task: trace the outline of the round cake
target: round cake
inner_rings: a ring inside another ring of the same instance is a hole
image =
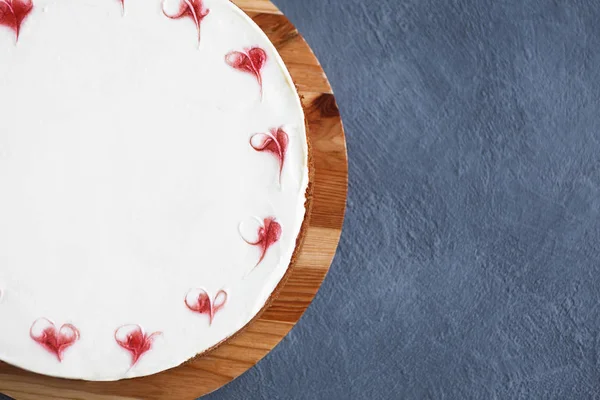
[[[302,229],[309,178],[306,127],[301,102],[289,74],[274,46],[249,17],[227,0],[0,0],[0,360],[31,371],[52,376],[99,381],[138,377],[170,369],[222,343],[254,319],[266,305],[289,268]]]

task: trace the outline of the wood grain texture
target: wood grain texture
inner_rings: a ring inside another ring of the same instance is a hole
[[[177,368],[149,377],[106,383],[65,380],[36,375],[0,362],[0,391],[19,400],[56,399],[123,400],[140,399],[193,399],[215,390],[233,380],[253,366],[278,344],[300,318],[311,302],[327,273],[338,244],[344,216],[347,188],[347,159],[344,133],[340,116],[330,85],[314,54],[295,28],[269,0],[233,0],[236,4],[249,14],[273,42],[286,63],[302,97],[309,128],[309,138],[314,166],[312,211],[308,219],[304,240],[287,280],[278,296],[259,318],[246,327],[241,333],[209,353]]]

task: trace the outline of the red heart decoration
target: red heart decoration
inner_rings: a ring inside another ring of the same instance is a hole
[[[212,325],[215,314],[224,307],[228,297],[227,293],[223,290],[218,291],[213,300],[211,301],[210,297],[204,289],[192,289],[187,293],[185,300],[186,305],[190,310],[200,314],[204,314],[209,316],[209,325]]]
[[[203,19],[209,14],[210,10],[204,8],[203,0],[163,0],[163,12],[166,17],[173,19],[179,19],[187,16],[193,20],[196,26],[198,33],[198,43],[200,43],[200,25]]]
[[[40,318],[33,323],[30,329],[30,337],[48,351],[56,356],[60,363],[62,361],[62,357],[65,350],[76,342],[79,338],[80,334],[77,328],[71,324],[63,324],[58,330],[53,322],[45,318]]]
[[[276,221],[274,217],[266,217],[262,222],[262,225],[259,219],[258,233],[255,240],[249,240],[242,235],[242,239],[252,246],[257,246],[260,250],[260,257],[255,267],[259,265],[264,259],[269,248],[274,244],[279,241],[282,233],[282,226]]]
[[[261,71],[267,60],[267,54],[261,47],[253,47],[242,51],[232,51],[225,56],[225,60],[228,65],[237,70],[251,74],[257,79],[260,89],[260,94],[262,99],[263,89]]]
[[[156,336],[161,334],[161,332],[155,332],[149,335],[145,333],[142,327],[138,325],[123,325],[115,331],[114,337],[117,343],[124,349],[130,352],[132,357],[132,361],[131,366],[133,367],[138,361],[142,355],[151,349],[154,340]]]
[[[33,8],[32,0],[0,0],[0,25],[5,26],[12,30],[15,33],[17,41],[19,36],[21,25],[25,18],[26,18]]]
[[[250,144],[253,148],[255,150],[259,152],[267,152],[272,154],[276,157],[279,164],[279,183],[281,183],[281,177],[287,149],[289,142],[289,137],[285,131],[281,128],[272,128],[268,134],[262,133],[256,134],[250,138]]]

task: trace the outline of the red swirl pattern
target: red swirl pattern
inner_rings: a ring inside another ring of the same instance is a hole
[[[56,356],[59,362],[62,362],[63,358],[63,354],[67,348],[71,347],[75,342],[79,340],[80,334],[78,329],[73,324],[64,324],[58,329],[53,322],[45,318],[40,318],[33,323],[30,329],[30,337],[49,352]]]
[[[133,367],[145,353],[151,350],[155,337],[162,334],[161,332],[155,332],[151,334],[145,333],[142,327],[138,325],[123,325],[115,331],[114,337],[118,345],[127,351],[131,354],[131,366]]]
[[[204,18],[208,16],[210,10],[205,8],[202,0],[163,0],[163,12],[169,19],[179,19],[187,17],[192,19],[197,29],[198,40],[198,44],[200,43],[201,33],[201,23]]]
[[[226,63],[231,67],[239,71],[253,75],[259,84],[261,100],[263,95],[263,81],[261,71],[267,61],[267,54],[261,47],[254,47],[240,51],[232,51],[225,56]]]
[[[32,0],[0,0],[0,26],[4,26],[12,30],[15,34],[16,40],[18,40],[22,24],[25,19],[33,9],[33,4]]]
[[[206,315],[209,317],[209,325],[212,325],[215,314],[223,308],[227,302],[228,294],[223,290],[218,291],[212,300],[208,294],[204,289],[193,289],[188,292],[185,299],[185,303],[188,309],[196,313]]]

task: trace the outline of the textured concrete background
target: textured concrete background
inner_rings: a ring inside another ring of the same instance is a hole
[[[600,399],[600,162],[600,1],[590,0],[275,0],[312,46],[332,81],[346,126],[350,161],[350,187],[348,215],[339,251],[329,275],[311,308],[289,336],[256,367],[205,399],[305,399],[310,400],[385,399]]]
[[[600,399],[600,2],[596,0],[274,0],[311,44],[333,84],[346,127],[350,161],[349,207],[339,253],[317,299],[290,335],[261,364],[207,399]]]

